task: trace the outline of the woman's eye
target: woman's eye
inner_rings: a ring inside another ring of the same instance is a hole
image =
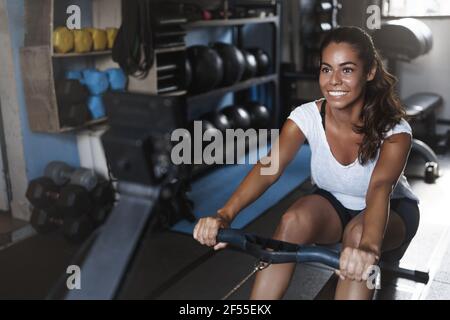
[[[327,67],[323,67],[321,70],[321,72],[326,73],[327,73],[331,70]]]
[[[354,70],[351,68],[344,68],[343,72],[344,70],[344,73],[350,73]]]

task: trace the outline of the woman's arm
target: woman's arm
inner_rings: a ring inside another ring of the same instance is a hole
[[[202,244],[210,246],[214,246],[216,250],[226,246],[222,243],[216,244],[216,238],[219,228],[223,228],[228,227],[231,222],[239,212],[258,198],[280,177],[286,167],[292,160],[295,156],[305,140],[305,136],[296,124],[291,120],[287,120],[284,125],[280,135],[272,147],[268,157],[273,161],[278,157],[277,169],[271,174],[263,174],[262,170],[272,166],[273,164],[266,164],[265,161],[259,161],[241,183],[223,207],[219,209],[216,215],[211,217],[207,217],[200,219],[194,229],[193,237]]]
[[[404,133],[393,135],[385,140],[381,147],[379,159],[372,174],[366,198],[366,208],[364,222],[363,232],[359,248],[374,253],[378,256],[381,254],[381,247],[389,215],[389,211],[390,195],[406,165],[411,146],[411,135]]]
[[[274,165],[274,163],[264,164],[259,161],[244,179],[223,207],[219,211],[217,215],[230,221],[243,209],[260,197],[271,185],[277,181],[284,171],[287,166],[293,159],[306,139],[303,133],[293,121],[287,120],[283,127],[280,135],[272,147],[268,157],[266,157],[278,164],[276,170],[271,174],[264,174],[262,170]],[[274,160],[278,157],[278,161]]]

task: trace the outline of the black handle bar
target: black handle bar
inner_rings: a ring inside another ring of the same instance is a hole
[[[275,264],[293,262],[301,263],[308,262],[316,262],[324,264],[335,269],[339,269],[339,253],[330,249],[322,247],[298,245],[290,243],[262,237],[255,235],[246,233],[238,229],[220,229],[217,236],[217,241],[227,243],[233,247],[240,249],[264,262]]]

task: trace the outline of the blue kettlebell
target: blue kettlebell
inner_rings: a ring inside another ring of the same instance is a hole
[[[81,82],[82,84],[83,80],[83,76],[82,71],[76,70],[66,71],[65,78],[68,80],[77,80]]]
[[[127,78],[125,74],[122,69],[118,68],[112,68],[105,71],[105,72],[108,76],[110,86],[111,90],[116,91],[125,91],[127,82]]]
[[[109,84],[108,77],[106,73],[93,69],[86,69],[82,71],[83,77],[83,79],[82,83],[86,85],[92,95],[96,96],[100,95],[104,93],[108,90]]]
[[[105,107],[103,101],[103,97],[100,95],[94,95],[88,98],[88,107],[92,116],[93,119],[100,119],[105,117],[106,116]]]

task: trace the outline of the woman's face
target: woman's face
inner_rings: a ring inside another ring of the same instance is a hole
[[[365,74],[363,61],[359,58],[357,53],[349,43],[338,43],[332,42],[323,50],[322,57],[322,65],[321,63],[319,82],[322,93],[331,107],[343,109],[352,104],[363,97],[364,90],[367,82],[373,79],[375,72],[375,67],[369,74]]]

